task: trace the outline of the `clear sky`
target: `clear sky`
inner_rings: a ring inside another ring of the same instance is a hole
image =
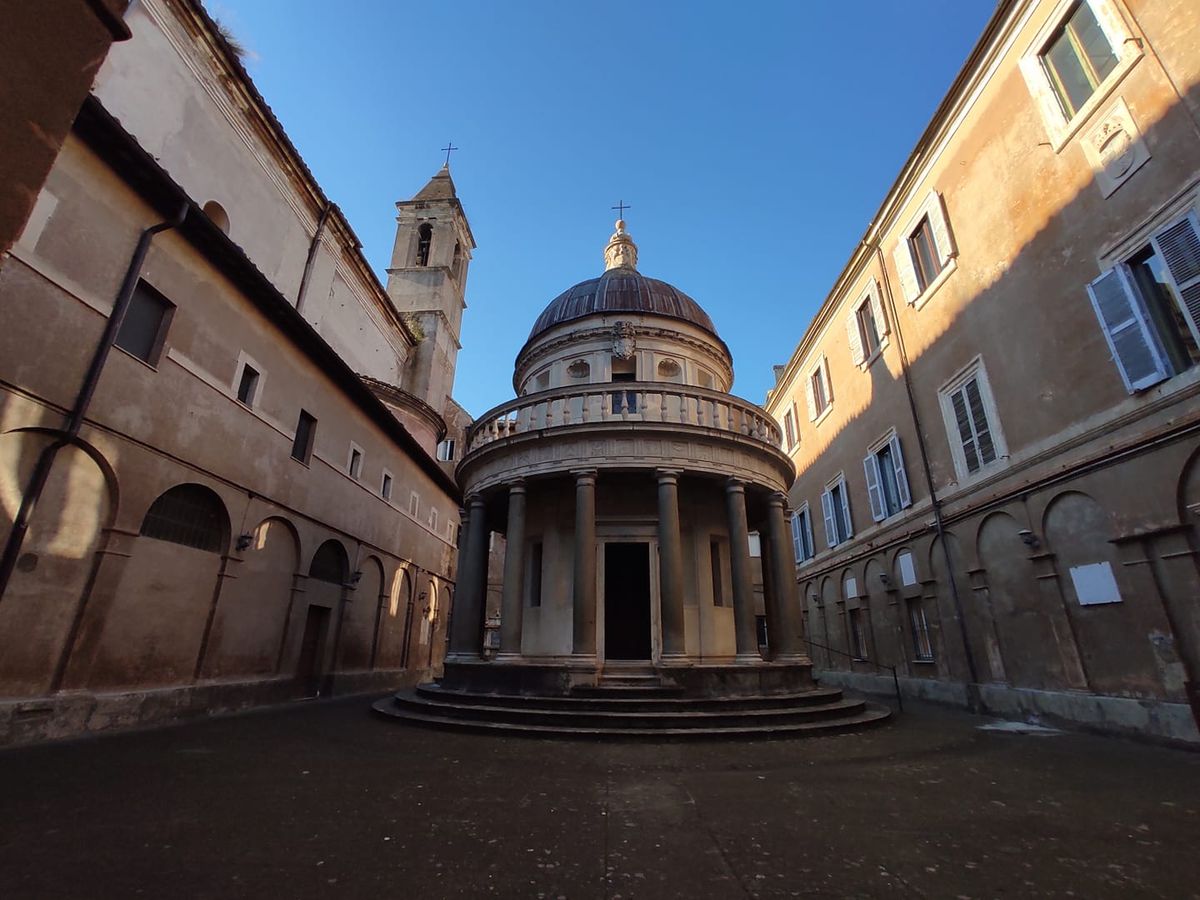
[[[512,363],[539,311],[564,289],[603,270],[602,250],[616,217],[609,207],[624,199],[629,230],[640,248],[639,270],[675,284],[706,308],[735,357],[735,393],[759,403],[773,383],[772,364],[786,362],[994,9],[989,0],[880,0],[761,2],[699,0],[600,2],[552,0],[205,0],[248,50],[247,68],[327,193],[345,211],[377,273],[385,280],[394,234],[394,200],[411,198],[440,167],[448,139],[461,149],[451,158],[452,173],[478,244],[471,266],[455,396],[474,416],[512,397]]]

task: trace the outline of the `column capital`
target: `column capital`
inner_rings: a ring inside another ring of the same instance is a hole
[[[517,493],[526,493],[525,479],[518,477],[505,482],[504,484],[508,489],[510,494]]]
[[[768,494],[767,501],[768,505],[773,507],[777,506],[782,509],[786,509],[788,497],[783,493],[778,491],[773,491]]]
[[[574,469],[569,471],[575,478],[577,484],[590,482],[594,483],[597,476],[597,469]]]
[[[656,478],[659,484],[668,483],[677,483],[679,477],[682,473],[682,470],[665,468],[655,469]]]
[[[483,497],[482,493],[473,493],[466,498],[466,506],[470,509],[481,508],[486,506],[486,502]]]
[[[745,493],[746,483],[740,479],[731,477],[726,480],[725,485],[725,489],[727,493]]]

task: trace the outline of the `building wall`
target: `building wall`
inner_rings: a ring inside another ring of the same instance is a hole
[[[311,607],[329,609],[315,667],[321,691],[360,689],[397,683],[439,664],[456,554],[446,524],[457,516],[458,496],[414,444],[403,446],[369,413],[179,232],[169,231],[154,239],[141,278],[176,305],[162,352],[153,366],[116,347],[111,353],[77,444],[61,453],[0,607],[0,633],[6,636],[0,673],[0,734],[17,741],[279,700],[313,692],[313,683],[297,679]],[[6,537],[39,452],[63,424],[108,316],[140,231],[161,217],[73,135],[50,172],[45,191],[56,198],[53,214],[27,227],[0,276],[0,293],[10,301],[0,346],[0,488]],[[141,535],[147,510],[165,491],[181,484],[198,484],[214,492],[228,527],[219,553]],[[347,559],[339,584],[310,577],[310,563],[324,542],[336,541]],[[317,418],[315,444],[308,464],[291,458],[298,414],[302,406]],[[236,400],[239,362],[248,358],[262,374],[250,407]],[[363,453],[359,477],[348,473],[351,442]],[[384,469],[394,477],[390,500],[380,496]]]
[[[928,695],[965,698],[960,685],[974,681],[995,710],[1047,714],[1093,726],[1197,741],[1185,684],[1197,680],[1200,646],[1196,615],[1196,517],[1181,501],[1194,477],[1200,369],[1193,366],[1145,390],[1127,391],[1087,292],[1088,285],[1172,219],[1200,206],[1199,72],[1191,47],[1200,30],[1200,16],[1182,4],[1130,4],[1093,0],[1121,59],[1092,101],[1069,123],[1047,111],[1038,93],[1037,52],[1069,6],[1052,2],[1006,3],[881,208],[879,215],[801,341],[767,404],[779,421],[790,409],[798,426],[792,506],[811,510],[817,555],[798,569],[813,639],[850,653],[852,614],[870,623],[871,659],[898,665]],[[976,360],[982,363],[990,390],[996,461],[970,473],[956,446],[956,424],[939,393]],[[912,504],[875,523],[863,457],[894,428],[903,452]],[[949,261],[931,288],[914,297],[903,256],[922,211],[945,212]],[[877,356],[856,363],[847,321],[868,289],[880,299],[889,331]],[[848,485],[853,538],[828,548],[820,495],[839,472]],[[1121,602],[1081,603],[1073,583],[1107,563]],[[935,646],[932,661],[915,660],[907,599],[922,598]],[[834,399],[827,413],[812,421],[807,400],[809,372],[824,358]],[[913,553],[918,583],[904,586],[894,558],[902,548]],[[828,667],[873,672],[874,666],[817,650]],[[1126,153],[1105,159],[1101,143],[1114,133],[1128,142]],[[944,519],[950,562],[938,536],[930,484]]]

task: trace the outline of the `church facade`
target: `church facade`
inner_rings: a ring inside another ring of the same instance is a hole
[[[422,679],[440,666],[454,585],[460,494],[445,456],[470,418],[450,399],[473,239],[447,167],[397,210],[396,247],[384,285],[372,272],[347,221],[314,180],[215,24],[194,0],[139,0],[122,19],[133,39],[112,46],[0,270],[5,325],[0,347],[0,741],[19,742],[320,695],[382,688]]]
[[[1193,743],[1200,741],[1200,531],[1200,304],[1200,17],[1194,3],[1124,0],[1008,0],[999,4],[987,28],[777,380],[766,406],[784,430],[785,448],[799,473],[790,492],[799,580],[810,638],[830,648],[813,651],[818,673],[826,683],[890,689],[891,679],[876,663],[898,666],[907,693],[996,712]]]

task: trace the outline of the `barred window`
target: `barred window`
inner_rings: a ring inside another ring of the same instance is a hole
[[[147,512],[140,529],[140,535],[215,553],[222,553],[228,544],[229,522],[223,503],[217,494],[209,488],[196,484],[184,484],[172,488],[158,497]]]

